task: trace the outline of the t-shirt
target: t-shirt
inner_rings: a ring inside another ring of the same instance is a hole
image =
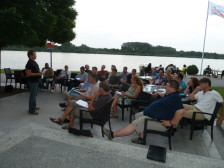
[[[120,75],[121,79],[126,80],[128,75],[129,75],[129,72],[123,73],[125,72],[120,72]]]
[[[157,73],[153,74],[152,72],[151,76],[154,78],[158,78],[159,76],[159,74]]]
[[[154,84],[157,85],[162,85],[163,81],[165,84],[166,80],[164,77],[158,77],[154,79]]]
[[[109,84],[114,85],[119,85],[120,84],[120,80],[118,76],[110,76],[109,80]]]
[[[105,70],[106,71],[98,71],[98,74],[102,77],[106,79],[107,79],[107,78],[109,74],[109,72]]]
[[[93,96],[95,92],[99,89],[99,84],[97,81],[95,84],[90,86],[88,90],[85,94],[88,96]]]
[[[91,116],[95,119],[99,119],[100,117],[101,110],[112,97],[110,93],[106,94],[108,95],[99,95],[97,99],[93,105],[93,106],[95,109],[95,110],[90,112]]]
[[[50,67],[46,69],[45,67],[43,68],[42,68],[41,72],[45,73],[44,74],[44,76],[51,77],[55,76],[54,75],[54,72],[52,68],[50,68]]]
[[[162,98],[150,104],[144,111],[144,115],[155,119],[162,120],[171,120],[174,116],[176,111],[181,110],[179,109],[184,109],[179,92],[176,92],[166,95]]]
[[[27,70],[31,70],[31,73],[40,73],[39,65],[36,63],[36,61],[29,59],[25,67]],[[41,77],[42,76],[29,76],[28,79],[29,82],[38,82]]]
[[[223,102],[223,98],[222,97],[217,91],[213,90],[209,91],[208,90],[205,94],[203,93],[205,92],[201,91],[194,95],[194,96],[197,101],[197,104],[196,102],[195,107],[199,109],[204,112],[206,112],[212,114],[215,108],[217,102]],[[209,115],[205,115],[205,118],[209,119],[212,117]]]
[[[180,87],[184,88],[180,91],[179,90],[180,95],[181,93],[182,95],[187,87],[187,84],[183,81],[181,81],[179,87]]]
[[[81,73],[77,74],[76,78],[80,78],[81,81],[86,81],[88,76],[88,73],[84,72],[83,74]]]
[[[63,78],[67,78],[66,75],[66,71],[64,70],[62,70],[61,73],[61,77]],[[71,77],[71,73],[72,72],[68,71],[67,70],[68,78],[70,78]]]

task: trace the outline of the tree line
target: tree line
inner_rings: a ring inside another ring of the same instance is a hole
[[[61,45],[56,45],[53,51],[55,52],[59,52],[80,53],[84,53],[103,54],[112,54],[127,55],[131,55],[152,56],[156,56],[177,57],[182,57],[197,58],[201,58],[202,54],[202,52],[190,51],[176,51],[176,49],[171,47],[161,46],[154,46],[148,43],[134,42],[126,42],[128,43],[124,43],[121,45],[121,49],[117,49],[111,48],[113,49],[103,48],[93,48],[83,44],[80,46],[76,46],[71,43],[65,43]],[[12,45],[2,48],[5,50],[23,50],[25,51],[29,49],[29,48],[23,45]],[[204,55],[204,58],[217,59],[222,59],[224,58],[224,54],[210,53],[206,52]],[[46,47],[35,47],[34,49],[38,51],[45,51],[45,52],[49,51]]]

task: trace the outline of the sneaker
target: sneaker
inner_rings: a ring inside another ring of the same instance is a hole
[[[68,106],[64,103],[59,103],[59,106],[63,108],[66,108]]]
[[[113,138],[110,131],[108,130],[104,127],[103,128],[103,133],[107,136],[109,140],[112,140]]]
[[[52,90],[49,92],[54,93],[54,89],[50,89]]]
[[[140,138],[136,138],[131,140],[133,144],[134,143],[144,145],[144,143],[143,139],[139,137]]]

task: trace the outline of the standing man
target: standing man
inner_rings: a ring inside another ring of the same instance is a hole
[[[36,58],[36,52],[33,50],[29,50],[27,54],[29,59],[27,63],[25,69],[26,67],[26,73],[28,77],[28,81],[30,93],[29,100],[29,109],[28,113],[34,115],[38,115],[38,112],[34,111],[40,109],[36,107],[36,98],[38,90],[39,80],[42,74],[40,71],[39,66],[36,62],[35,60]]]

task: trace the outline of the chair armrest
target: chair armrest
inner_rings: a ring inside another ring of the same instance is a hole
[[[214,115],[209,113],[203,112],[193,112],[193,115],[192,120],[195,120],[196,116],[196,114],[203,114],[212,115],[210,116]]]
[[[79,110],[81,114],[83,111],[89,112],[88,111],[88,109],[84,108],[80,108]]]

